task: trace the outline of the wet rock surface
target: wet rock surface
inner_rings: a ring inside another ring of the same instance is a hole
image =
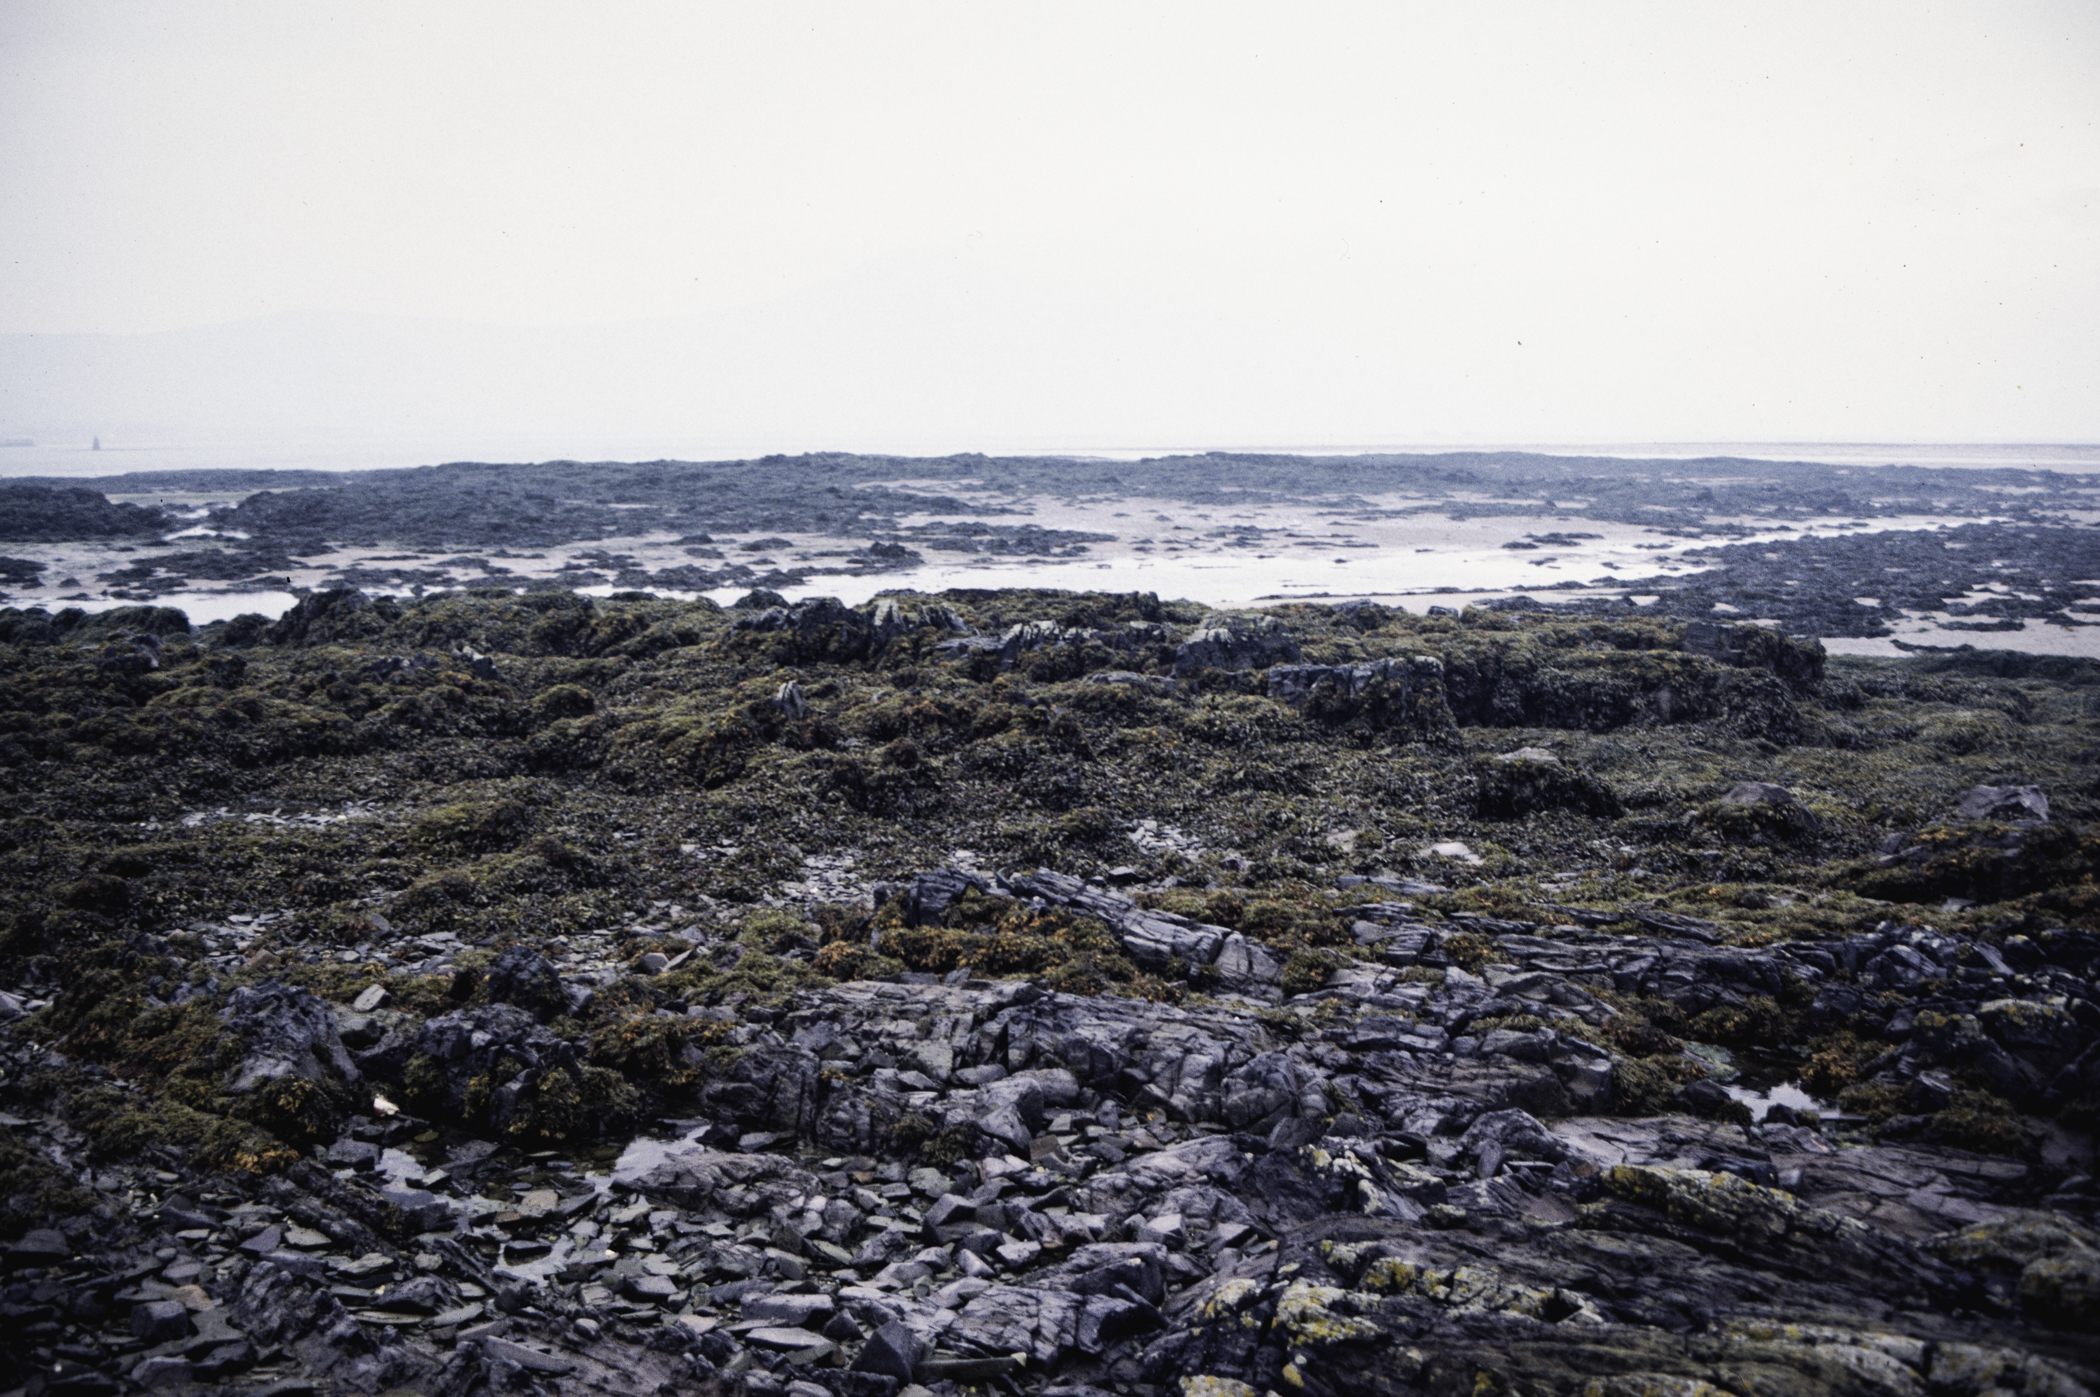
[[[27,1235],[8,1252],[11,1315],[130,1384],[307,1382],[343,1391],[500,1389],[547,1379],[893,1391],[908,1383],[1010,1381],[1144,1390],[1199,1374],[1319,1391],[1440,1390],[1492,1371],[1518,1390],[1577,1390],[1600,1372],[1802,1390],[2077,1391],[2090,1380],[2100,1250],[2089,1191],[2042,1166],[1923,1144],[1849,1139],[1844,1122],[1613,1114],[1624,1055],[1608,1046],[1614,990],[1703,1011],[1796,984],[1820,1002],[1851,965],[1870,983],[1912,960],[1959,966],[1972,942],[1895,930],[1832,944],[1735,949],[1643,936],[1432,929],[1399,917],[1381,924],[1381,955],[1273,1008],[1233,997],[1179,1006],[1048,993],[1026,982],[855,983],[799,994],[777,1020],[741,1030],[767,1063],[768,1097],[572,1162],[467,1140],[438,1152],[423,1120],[355,1118],[330,1158],[257,1181],[120,1166],[92,1187],[147,1221]],[[2094,1034],[2049,1036],[2004,1011],[1979,1016],[1977,1051],[2003,1051],[2041,1092],[2043,1072]],[[2036,1004],[2094,969],[2090,951],[2045,979],[2008,974],[1932,1004]],[[1914,1084],[1944,1050],[1913,1042],[1873,1079]],[[504,1009],[426,1031],[508,1042]],[[1474,976],[1449,959],[1469,937],[1492,948]]]
[[[1136,598],[956,594],[873,605],[677,609],[504,600],[310,608],[277,644],[172,631],[152,669],[99,667],[59,642],[11,649],[7,865],[26,894],[0,942],[1,1385],[45,1392],[734,1392],[755,1394],[1728,1393],[2080,1393],[2100,1382],[2094,1123],[2100,1096],[2100,928],[2089,893],[2093,723],[2082,684],[1845,661],[1786,636],[1297,607],[1271,628]]]

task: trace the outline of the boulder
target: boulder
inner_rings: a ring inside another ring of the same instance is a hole
[[[883,598],[862,609],[849,608],[836,598],[820,597],[787,604],[776,601],[753,614],[748,605],[776,594],[754,592],[734,605],[731,610],[744,611],[731,625],[732,636],[780,636],[781,658],[797,662],[854,662],[876,657],[896,641],[925,629],[945,635],[968,634],[968,626],[947,606],[935,605],[916,615],[906,612],[894,598]]]
[[[1590,773],[1566,764],[1545,748],[1527,747],[1474,762],[1476,814],[1487,819],[1514,819],[1548,811],[1569,810],[1600,816],[1615,816],[1622,812],[1619,799],[1610,787]]]
[[[809,1294],[775,1293],[756,1297],[746,1297],[743,1302],[743,1318],[747,1321],[760,1321],[770,1325],[822,1331],[830,1322],[836,1312],[833,1297],[819,1293]]]
[[[807,716],[809,709],[807,699],[799,683],[789,679],[780,685],[770,702],[773,708],[791,722],[799,722]]]
[[[0,1257],[0,1266],[9,1271],[61,1265],[71,1257],[72,1250],[63,1233],[51,1228],[38,1228],[26,1232],[20,1239],[9,1245]]]
[[[1998,786],[1978,785],[1965,792],[1957,804],[1956,813],[1960,818],[1975,820],[2028,820],[2049,821],[2050,805],[2045,793],[2037,786]]]
[[[1735,841],[1756,844],[1811,842],[1820,830],[1816,818],[1786,788],[1770,783],[1745,781],[1736,783],[1716,802],[1706,808],[1706,822],[1724,837]]]
[[[926,1345],[912,1330],[897,1320],[891,1320],[878,1328],[868,1339],[852,1365],[851,1371],[877,1374],[895,1379],[900,1384],[911,1383],[926,1352]]]
[[[180,1339],[189,1335],[191,1328],[188,1310],[179,1300],[143,1301],[133,1307],[130,1319],[130,1330],[134,1338],[148,1344],[158,1344]]]
[[[1742,807],[1765,805],[1787,806],[1796,804],[1793,794],[1784,787],[1768,783],[1749,781],[1742,781],[1732,786],[1721,799],[1722,805]]]
[[[263,638],[273,646],[309,646],[347,642],[375,637],[400,615],[399,605],[390,597],[372,597],[355,588],[337,588],[312,593],[304,597],[264,632]]]
[[[328,1078],[354,1083],[360,1075],[343,1043],[336,1017],[326,1002],[307,990],[274,981],[234,989],[220,1013],[229,1029],[245,1042],[243,1059],[227,1074],[226,1088],[233,1093],[249,1093],[262,1083],[288,1076],[318,1081]]]
[[[1688,653],[1702,655],[1736,668],[1765,669],[1796,689],[1803,689],[1823,678],[1827,655],[1819,639],[1787,637],[1768,627],[1749,624],[1726,624],[1709,621],[1692,621],[1686,625],[1682,648]]]

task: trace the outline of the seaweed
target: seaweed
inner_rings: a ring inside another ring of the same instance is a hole
[[[162,1128],[226,1158],[279,1161],[325,1137],[345,1105],[316,1090],[239,1103],[217,1093],[214,994],[269,976],[342,1004],[376,983],[411,1021],[486,1001],[479,971],[499,950],[657,923],[627,954],[681,955],[680,914],[735,946],[604,985],[561,1028],[595,1076],[556,1075],[517,1121],[549,1138],[701,1089],[736,1047],[722,1019],[677,1016],[787,1003],[802,988],[899,975],[1025,976],[1059,992],[1167,998],[1222,988],[1203,968],[1142,969],[1097,920],[970,892],[924,927],[854,896],[970,849],[989,863],[1133,883],[1144,904],[1239,933],[1275,956],[1289,991],[1315,989],[1358,948],[1349,909],[1373,894],[1359,880],[1429,880],[1449,890],[1410,896],[1442,938],[1438,962],[1405,969],[1414,980],[1492,964],[1494,923],[1554,928],[1570,902],[1625,908],[1616,935],[1698,934],[1732,947],[1843,939],[1906,911],[2007,939],[2100,926],[2091,843],[2093,742],[2084,669],[1837,658],[1752,628],[1474,611],[1455,619],[1296,604],[1277,612],[1307,666],[1407,664],[1436,679],[1446,724],[1396,723],[1273,685],[1268,669],[1206,666],[1169,683],[1177,644],[1220,619],[1193,605],[1125,594],[962,592],[811,612],[810,628],[736,628],[778,602],[741,607],[490,591],[407,600],[319,600],[285,623],[185,630],[162,617],[0,614],[0,863],[17,894],[0,931],[0,960],[16,983],[65,989],[33,1031],[159,1099],[93,1098],[98,1140],[126,1149]],[[1785,1049],[1819,1095],[1872,1091],[1890,1007],[1829,1023],[1784,990],[1697,1012],[1631,1001],[1599,1031],[1617,1055],[1614,1110],[1665,1109],[1699,1074],[1680,1039]],[[2000,1118],[2080,1111],[2083,1095],[2014,1097],[1979,1080],[2015,1116],[1973,1097],[1934,1106],[1940,1136],[2011,1148]],[[2019,784],[2049,771],[2050,822],[1962,821],[1951,810],[1969,784]],[[1039,623],[1083,636],[985,667],[982,648],[940,649],[947,616],[985,636]],[[1791,804],[1725,800],[1744,781],[1784,785]],[[416,938],[457,937],[441,971],[418,968]],[[816,862],[851,858],[849,890],[817,890]],[[131,661],[150,625],[163,636],[152,665]],[[1137,649],[1082,638],[1120,629],[1146,637]]]

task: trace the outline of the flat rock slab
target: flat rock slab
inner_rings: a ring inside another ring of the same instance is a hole
[[[553,1375],[563,1375],[576,1371],[578,1365],[569,1359],[529,1347],[511,1340],[490,1336],[480,1341],[485,1355],[492,1359],[514,1363],[529,1372]]]
[[[792,1161],[777,1155],[718,1151],[692,1140],[663,1141],[644,1137],[634,1140],[615,1162],[612,1184],[689,1207],[704,1207],[715,1201],[715,1194],[732,1189],[749,1190],[759,1212],[780,1203],[798,1201],[819,1189],[815,1178]]]
[[[743,1312],[745,1319],[761,1321],[771,1325],[802,1329],[825,1324],[836,1310],[831,1296],[819,1294],[773,1294],[744,1300]]]

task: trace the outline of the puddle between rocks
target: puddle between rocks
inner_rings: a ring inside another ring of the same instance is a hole
[[[1735,1084],[1723,1084],[1723,1088],[1731,1097],[1747,1106],[1756,1120],[1762,1122],[1774,1106],[1784,1106],[1795,1112],[1815,1111],[1825,1116],[1836,1115],[1834,1103],[1818,1100],[1800,1088],[1798,1081],[1773,1085],[1763,1091]]]

